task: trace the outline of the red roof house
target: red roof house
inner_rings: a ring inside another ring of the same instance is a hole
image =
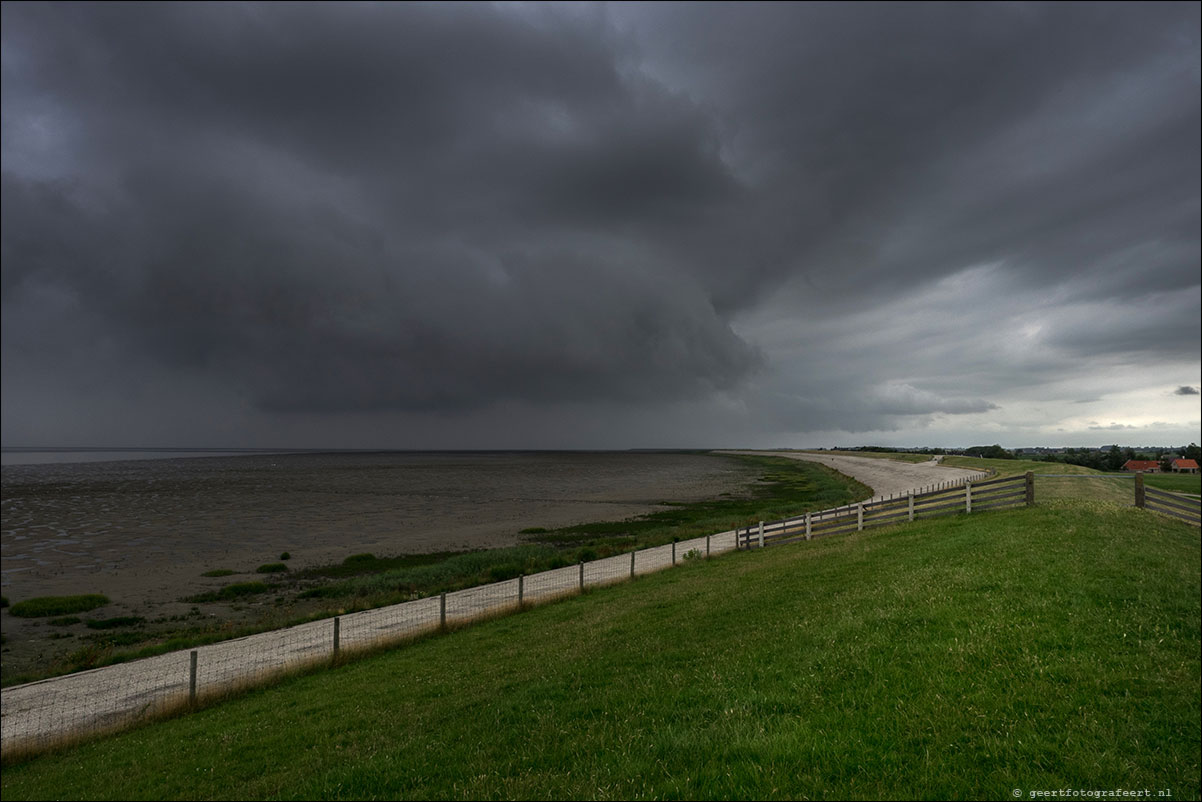
[[[1123,466],[1123,470],[1134,472],[1146,472],[1150,473],[1159,472],[1159,462],[1154,460],[1128,460]]]
[[[1199,473],[1199,466],[1197,461],[1192,459],[1175,459],[1171,461],[1171,468],[1173,472]]]

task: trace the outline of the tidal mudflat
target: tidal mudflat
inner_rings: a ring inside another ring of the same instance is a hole
[[[224,569],[256,578],[255,569],[288,553],[291,570],[339,562],[352,553],[395,555],[478,549],[518,544],[523,529],[559,527],[592,521],[619,520],[665,508],[663,502],[689,502],[740,491],[757,477],[755,469],[733,458],[702,454],[630,452],[385,453],[297,454],[4,466],[2,514],[3,594],[13,603],[36,596],[102,593],[113,599],[104,616],[182,614],[191,607],[179,599],[230,583],[231,577],[203,577],[203,572]],[[16,618],[3,611],[7,653],[32,628],[48,628],[45,621]]]

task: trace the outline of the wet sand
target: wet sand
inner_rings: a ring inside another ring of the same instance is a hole
[[[591,521],[619,520],[662,508],[662,501],[687,502],[739,491],[756,475],[736,460],[698,454],[606,452],[590,453],[509,453],[465,453],[295,454],[54,465],[4,466],[2,511],[3,593],[12,602],[37,596],[103,593],[115,602],[104,614],[116,615],[218,587],[239,578],[204,578],[199,575],[215,568],[247,573],[289,551],[292,570],[338,561],[353,553],[370,552],[380,556],[495,547],[521,543],[520,529],[534,527],[550,528]],[[5,614],[6,629],[16,622]]]

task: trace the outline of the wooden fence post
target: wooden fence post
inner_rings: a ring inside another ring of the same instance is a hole
[[[971,482],[965,482],[965,497],[966,513],[971,513],[972,509]]]
[[[760,548],[764,548],[764,522],[760,520],[759,524],[758,537],[758,544]]]
[[[1028,471],[1025,477],[1025,483],[1026,495],[1025,502],[1028,507],[1034,504],[1035,489],[1034,482],[1034,472]]]
[[[630,555],[630,576],[632,580],[635,578],[635,558],[636,552],[632,551]]]
[[[582,592],[584,588],[584,568],[585,564],[584,561],[579,561],[579,587]]]
[[[812,520],[811,516],[811,512],[807,511],[805,514],[805,537],[807,541],[811,540]]]
[[[1144,508],[1146,503],[1144,477],[1142,472],[1135,473],[1135,506],[1138,508]]]
[[[518,598],[519,608],[524,605],[524,573],[518,576]]]
[[[336,662],[338,658],[340,649],[340,617],[335,616],[333,620],[333,658]]]
[[[440,628],[445,631],[446,629],[446,592],[440,594]]]
[[[672,544],[672,565],[674,566],[676,563],[677,538],[674,537]]]
[[[860,502],[857,506],[857,531],[863,531],[863,502]]]
[[[914,519],[914,494],[913,490],[908,492],[908,520],[912,522]]]
[[[191,650],[190,655],[189,684],[189,704],[195,706],[197,701],[197,670],[198,654],[197,650]]]

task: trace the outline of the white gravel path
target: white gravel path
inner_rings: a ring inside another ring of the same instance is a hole
[[[962,481],[979,475],[981,471],[954,468],[941,465],[937,458],[921,463],[910,463],[897,460],[825,454],[821,453],[785,451],[720,451],[715,453],[777,456],[823,464],[872,488],[874,494],[872,500],[919,490],[942,483]]]

